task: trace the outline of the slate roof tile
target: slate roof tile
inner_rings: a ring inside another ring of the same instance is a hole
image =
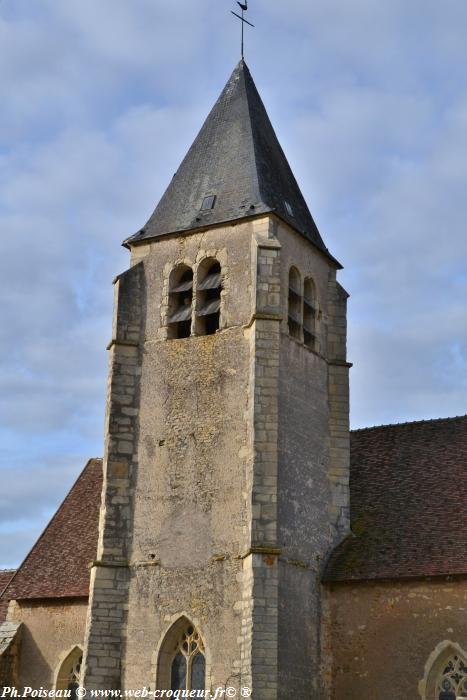
[[[340,581],[402,578],[467,574],[467,416],[384,426],[351,432],[351,463],[350,482],[352,534],[331,555],[324,576],[324,581]]]
[[[230,222],[266,213],[273,212],[313,243],[339,266],[326,248],[278,140],[246,63],[242,60],[237,66],[154,212],[142,230],[126,240],[124,246],[168,234],[199,229],[209,225]],[[216,195],[214,208],[201,211],[203,200],[210,195]]]

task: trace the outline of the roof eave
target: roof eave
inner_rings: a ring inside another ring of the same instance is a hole
[[[332,263],[335,268],[339,270],[343,268],[342,264],[329,252],[327,248],[321,248],[301,229],[279,213],[273,207],[265,210],[259,211],[249,216],[245,216],[226,219],[216,222],[201,224],[199,226],[179,229],[153,235],[144,233],[144,236],[138,237],[141,232],[132,235],[124,240],[121,245],[131,251],[132,246],[137,247],[154,241],[163,238],[188,235],[205,231],[208,229],[221,227],[230,224],[246,222],[266,216],[273,215],[307,240],[315,249],[326,257],[328,261]]]

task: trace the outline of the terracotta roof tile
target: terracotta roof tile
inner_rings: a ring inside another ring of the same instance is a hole
[[[56,513],[19,568],[4,592],[2,599],[30,599],[88,597],[90,573],[88,567],[89,562],[96,558],[100,501],[102,485],[102,459],[91,459],[87,464]]]
[[[324,577],[325,581],[365,580],[467,574],[467,416],[384,426],[351,432],[351,464],[350,481],[352,534],[331,555]]]
[[[15,570],[0,570],[0,595],[11,579],[15,572]],[[6,616],[8,607],[9,600],[0,598],[0,623],[6,620]]]

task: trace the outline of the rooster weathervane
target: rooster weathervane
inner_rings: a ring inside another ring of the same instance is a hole
[[[254,27],[254,25],[244,18],[244,14],[248,9],[248,0],[245,0],[244,3],[237,1],[237,3],[241,9],[241,16],[235,12],[231,11],[234,16],[241,20],[241,58],[244,59],[244,25],[247,24],[252,27]]]

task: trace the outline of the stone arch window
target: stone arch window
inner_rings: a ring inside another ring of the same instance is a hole
[[[220,317],[222,282],[222,272],[220,264],[216,259],[211,258],[203,261],[198,268],[197,283],[196,331],[197,335],[210,335],[215,333],[220,327]]]
[[[302,329],[302,307],[301,284],[301,275],[295,267],[291,267],[289,274],[288,297],[288,326],[290,336],[295,338],[301,341]]]
[[[60,666],[58,672],[55,686],[55,690],[70,691],[70,696],[71,700],[76,700],[77,698],[76,691],[80,685],[80,677],[83,655],[83,651],[78,645],[72,649]]]
[[[181,617],[168,631],[161,647],[158,663],[158,669],[157,688],[161,690],[206,690],[206,664],[204,644],[200,634],[195,625],[185,617]]]
[[[455,694],[456,698],[467,698],[467,661],[463,656],[458,653],[453,653],[442,663],[437,683],[436,692],[440,694],[448,692]],[[438,695],[434,697],[438,698]]]
[[[303,322],[304,342],[306,346],[315,351],[319,351],[318,330],[318,307],[316,289],[313,279],[309,277],[304,280],[303,313]]]
[[[425,668],[425,678],[420,684],[419,690],[423,700],[437,700],[451,697],[457,700],[467,698],[467,655],[458,644],[446,641],[440,644],[431,655]]]
[[[188,338],[191,334],[192,312],[193,290],[193,271],[188,265],[179,265],[171,272],[169,283],[168,333],[168,337],[173,339],[178,338]]]

